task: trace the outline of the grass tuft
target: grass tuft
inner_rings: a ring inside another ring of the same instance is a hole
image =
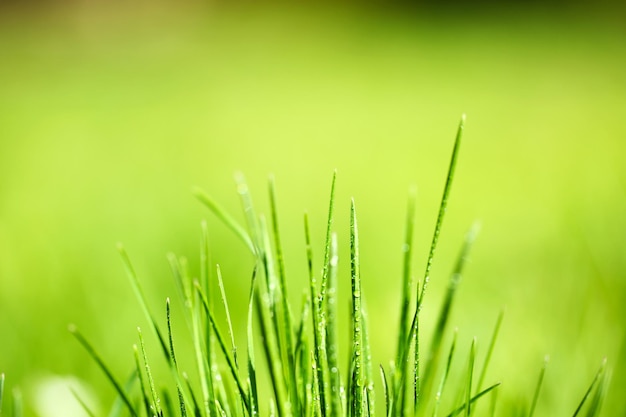
[[[389,341],[395,351],[388,368],[379,364],[381,383],[376,386],[370,340],[379,335],[370,331],[361,278],[361,259],[357,210],[354,198],[350,203],[349,230],[350,276],[341,277],[339,267],[340,242],[334,227],[336,171],[332,178],[321,263],[316,263],[308,215],[304,214],[304,238],[308,284],[299,309],[293,309],[289,302],[288,274],[280,232],[276,183],[272,176],[269,180],[269,217],[256,211],[250,191],[243,175],[236,174],[236,184],[245,218],[244,227],[202,190],[194,189],[195,197],[243,241],[253,257],[247,308],[245,366],[240,360],[221,270],[210,259],[207,222],[201,224],[200,265],[198,276],[191,272],[186,258],[170,254],[168,258],[191,341],[194,364],[189,375],[175,353],[171,303],[166,299],[166,339],[147,302],[138,277],[123,246],[118,247],[130,283],[149,325],[156,337],[172,377],[169,382],[155,379],[147,357],[143,334],[139,330],[139,345],[134,345],[135,367],[125,385],[121,385],[93,347],[73,325],[69,330],[103,371],[118,395],[108,416],[170,417],[250,417],[265,416],[288,417],[403,417],[474,416],[480,412],[476,404],[480,398],[492,398],[487,416],[495,414],[499,382],[486,383],[489,367],[503,319],[503,311],[499,313],[481,367],[476,366],[478,353],[476,338],[472,339],[467,363],[455,365],[459,332],[453,332],[448,350],[444,351],[457,292],[479,229],[476,224],[467,232],[448,282],[429,343],[422,342],[420,317],[449,200],[465,122],[464,116],[459,124],[423,276],[416,282],[413,271],[413,257],[417,196],[414,188],[409,193],[403,239],[398,330],[395,338]],[[597,417],[610,379],[604,361],[574,413],[574,417],[586,410],[586,417]],[[350,330],[340,329],[339,303],[350,302],[349,318]],[[528,417],[533,417],[546,368],[544,362],[531,402]],[[341,279],[350,280],[350,295],[344,298],[339,291]],[[227,335],[214,315],[216,307],[225,313]],[[214,302],[212,288],[219,288],[219,306]],[[376,404],[377,388],[384,399],[384,407]],[[0,377],[0,408],[3,400],[4,378]],[[339,353],[344,353],[348,363],[341,366]],[[178,409],[171,401],[178,397]],[[94,414],[82,404],[89,416]]]

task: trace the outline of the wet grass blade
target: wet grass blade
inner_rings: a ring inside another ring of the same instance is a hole
[[[422,285],[418,299],[418,305],[422,305],[424,295],[430,279],[430,275],[438,241],[441,231],[448,203],[451,188],[454,177],[457,160],[464,128],[465,119],[465,115],[463,115],[459,124],[450,162],[446,181],[440,205],[436,222],[425,271]]]
[[[329,384],[330,412],[332,416],[341,416],[341,399],[340,395],[341,389],[341,380],[338,361],[338,342],[337,337],[338,333],[337,318],[337,291],[338,283],[337,278],[338,256],[338,250],[337,237],[334,232],[331,237],[328,280],[327,299],[325,304],[326,310],[326,343],[327,359],[329,375]]]
[[[546,356],[542,367],[540,371],[536,386],[534,392],[533,397],[528,415],[528,417],[533,417],[536,406],[543,381],[549,358],[550,357]]]
[[[321,296],[317,291],[317,281],[313,270],[312,249],[308,217],[305,213],[304,221],[305,227],[305,237],[307,252],[311,310],[313,329],[313,366],[315,370],[315,374],[314,382],[317,386],[318,399],[322,416],[326,416],[326,404],[324,366],[326,364],[325,349],[325,332],[321,321],[322,317],[321,310],[322,303]]]
[[[172,362],[177,374],[178,374],[178,366],[174,346],[172,333],[170,307],[170,301],[168,297],[166,300],[166,315],[168,335],[169,347],[171,359]],[[177,395],[179,402],[179,406],[181,414],[181,417],[186,417],[186,407],[182,388],[179,379],[176,382],[177,391]],[[201,383],[203,377],[201,374]],[[172,415],[172,413],[170,412],[167,414]]]
[[[288,302],[288,293],[286,281],[286,276],[283,252],[279,231],[278,214],[275,187],[275,181],[272,175],[269,180],[269,193],[272,227],[276,257],[276,262],[278,269],[278,276],[279,290],[281,294],[281,309],[285,343],[287,358],[286,369],[289,382],[289,389],[294,415],[301,415],[297,391],[297,383],[294,353],[294,341],[292,317]]]
[[[413,281],[411,269],[415,223],[416,189],[412,188],[409,193],[405,226],[405,236],[402,248],[403,256],[403,264],[402,287],[401,298],[400,319],[398,335],[398,342],[396,354],[396,366],[399,366],[404,356],[404,350],[406,346],[404,342],[407,338],[409,330],[409,311],[411,300],[411,292],[414,284]]]
[[[248,365],[249,391],[250,417],[254,417],[258,416],[259,404],[256,374],[256,364],[254,350],[253,327],[253,308],[256,278],[256,267],[251,279],[250,292],[248,304],[247,329],[247,345],[248,355],[247,359]]]
[[[255,247],[250,237],[243,227],[235,220],[219,205],[200,188],[193,188],[192,192],[199,201],[203,204],[232,231],[234,232],[236,236],[240,238],[247,247],[252,253],[256,253]]]
[[[420,395],[427,398],[430,398],[434,373],[438,369],[441,352],[441,345],[449,320],[453,304],[459,283],[460,283],[463,271],[469,256],[469,253],[478,232],[478,226],[476,223],[466,235],[465,240],[460,252],[454,269],[452,274],[441,306],[430,349],[427,359],[422,380],[422,391]]]
[[[364,378],[367,409],[367,415],[375,415],[375,398],[373,374],[372,359],[368,327],[368,321],[367,310],[364,306],[362,309],[362,325],[363,347]]]
[[[499,332],[503,318],[504,314],[504,310],[501,310],[498,316],[490,342],[479,378],[476,388],[476,393],[478,393],[482,388],[483,383],[486,376],[487,371],[495,345]]]
[[[116,379],[111,371],[100,356],[89,342],[84,337],[75,326],[72,325],[68,327],[70,332],[85,349],[92,358],[98,365],[104,373],[109,381],[113,386],[133,417],[138,417],[138,414],[133,405],[129,397]]]
[[[418,291],[416,303],[414,322],[416,322],[416,333],[414,369],[415,380],[414,381],[414,397],[415,407],[418,407],[421,388],[419,376],[420,370],[420,360],[419,337],[418,339],[419,329],[418,316],[423,304],[425,293],[429,283],[433,262],[447,207],[451,188],[453,180],[465,122],[465,115],[463,115],[458,127],[447,176],[434,230],[426,265],[421,287],[418,285]]]
[[[351,398],[352,416],[357,417],[363,417],[364,413],[364,403],[363,399],[364,383],[364,362],[361,295],[360,268],[360,261],[358,229],[354,199],[352,199],[350,213],[351,273],[352,301],[352,327],[353,331],[352,346],[352,358],[354,365],[353,382],[350,395]]]
[[[594,388],[600,379],[605,370],[606,365],[607,361],[605,357],[600,367],[596,373],[595,376],[578,406],[573,415],[575,417],[579,414],[585,403],[591,394]]]
[[[144,363],[145,370],[149,385],[148,386],[150,391],[152,403],[152,408],[157,417],[161,417],[163,413],[160,406],[160,400],[157,393],[154,382],[145,347],[143,336],[140,328],[138,327],[137,329],[139,337],[141,351]]]
[[[135,361],[135,367],[138,377],[140,384],[140,395],[146,412],[146,416],[150,416],[153,415],[151,408],[151,404],[150,399],[146,393],[146,386],[142,371],[141,366],[139,355],[139,350],[137,344],[133,345],[133,349]]]
[[[238,369],[234,359],[231,353],[227,347],[225,341],[210,309],[205,295],[202,291],[202,289],[196,280],[195,286],[203,306],[206,315],[208,316],[219,345],[226,359],[232,375],[235,380],[239,393],[245,404],[245,406],[248,412],[250,411],[250,406],[247,393],[246,392],[245,387],[238,373]]]

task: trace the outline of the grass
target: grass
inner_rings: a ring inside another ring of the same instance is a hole
[[[166,301],[166,331],[156,320],[127,252],[121,244],[118,248],[134,292],[158,344],[162,359],[171,373],[170,382],[155,379],[142,331],[138,328],[138,344],[133,346],[135,366],[125,383],[121,382],[95,348],[74,325],[68,329],[101,369],[119,397],[108,416],[254,416],[261,415],[317,417],[322,416],[363,417],[382,415],[389,417],[418,416],[496,415],[499,381],[484,381],[503,319],[503,311],[498,315],[479,373],[476,368],[479,345],[475,337],[471,339],[467,361],[458,363],[455,359],[459,341],[455,331],[446,356],[443,348],[456,295],[478,228],[475,224],[466,235],[440,307],[433,334],[427,342],[421,332],[422,310],[452,185],[464,127],[464,117],[458,129],[424,273],[417,282],[413,279],[412,264],[415,215],[415,191],[410,192],[402,251],[404,266],[400,284],[401,296],[395,358],[387,365],[379,365],[380,379],[374,377],[370,340],[377,332],[369,327],[360,273],[361,257],[356,202],[351,199],[349,225],[350,281],[351,285],[350,332],[339,328],[338,306],[345,298],[340,298],[338,269],[339,255],[338,238],[333,228],[334,220],[336,172],[332,180],[322,265],[315,265],[308,214],[304,216],[305,249],[309,275],[308,291],[299,316],[289,304],[286,273],[279,231],[276,190],[273,178],[269,181],[270,221],[256,211],[245,178],[237,175],[237,188],[248,224],[243,227],[203,191],[195,190],[197,198],[245,243],[255,260],[251,275],[248,305],[245,367],[235,341],[229,306],[220,268],[210,264],[207,223],[202,223],[201,270],[199,278],[192,278],[185,258],[170,255],[169,260],[193,344],[195,363],[192,378],[180,368],[175,351],[169,297]],[[598,416],[605,396],[609,377],[605,359],[572,415]],[[541,392],[548,359],[541,368],[534,393],[516,415],[532,417]],[[11,416],[22,416],[21,395],[14,390]],[[89,416],[97,415],[78,394],[74,394]],[[262,364],[268,373],[258,372],[257,352],[261,352]],[[0,413],[3,401],[4,377],[0,376]],[[349,343],[344,344],[337,335],[350,333]],[[340,352],[347,352],[345,366],[340,366]],[[217,317],[216,309],[223,309],[224,322]],[[511,415],[511,409],[501,409],[498,414]],[[216,283],[220,293],[213,294]],[[383,406],[376,401],[384,397]]]

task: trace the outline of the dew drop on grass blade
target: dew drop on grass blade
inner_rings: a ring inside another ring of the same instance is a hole
[[[352,298],[352,319],[353,337],[352,344],[353,348],[352,355],[354,366],[353,383],[351,389],[351,405],[354,417],[362,417],[364,414],[364,403],[363,399],[364,381],[364,360],[362,326],[361,284],[360,279],[360,259],[358,229],[354,199],[352,199],[350,213],[350,235],[351,257],[351,276]]]

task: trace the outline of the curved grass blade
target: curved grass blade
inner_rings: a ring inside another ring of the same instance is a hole
[[[70,325],[68,329],[69,331],[85,349],[102,370],[110,382],[113,386],[133,417],[138,417],[138,414],[128,396],[117,380],[115,378],[108,367],[93,347],[84,337],[74,325]]]
[[[469,403],[472,404],[482,397],[496,388],[502,384],[500,383],[496,383],[485,389],[479,393],[475,395],[470,399]],[[465,402],[464,404],[454,410],[447,415],[447,417],[453,417],[463,412],[467,408],[467,404]]]
[[[381,377],[381,381],[383,386],[383,390],[385,401],[385,416],[390,417],[391,415],[391,402],[392,400],[389,394],[389,389],[387,381],[387,379],[383,365],[379,365],[379,368]]]
[[[600,367],[596,373],[592,382],[588,388],[580,403],[572,416],[575,417],[578,415],[586,401],[589,397],[591,393],[603,374],[606,366],[607,361],[605,357]]]
[[[250,406],[247,393],[246,393],[244,385],[238,373],[237,366],[234,359],[226,346],[226,343],[209,307],[208,302],[205,295],[202,291],[202,289],[196,280],[194,283],[199,296],[205,311],[209,319],[215,333],[218,342],[222,351],[225,356],[228,365],[235,380],[240,395],[244,402],[246,408],[249,413],[250,410]]]
[[[364,360],[363,339],[361,293],[360,270],[360,257],[359,248],[358,229],[354,199],[351,200],[350,231],[351,261],[352,310],[352,326],[353,330],[352,351],[352,356],[354,364],[353,384],[351,391],[351,399],[352,415],[355,417],[363,417],[365,411],[363,398],[364,382]]]
[[[542,367],[540,371],[537,383],[535,388],[533,397],[530,409],[527,417],[533,417],[537,402],[542,385],[549,358],[550,357],[546,356]]]
[[[238,236],[253,254],[256,253],[255,247],[250,237],[243,227],[236,222],[230,215],[200,188],[194,187],[192,191],[196,198],[202,203],[232,231]]]
[[[488,350],[486,354],[485,359],[478,382],[476,388],[476,393],[478,393],[482,387],[491,358],[499,332],[503,318],[504,314],[504,310],[501,310],[498,316],[490,342]],[[544,369],[545,371],[545,364]]]

